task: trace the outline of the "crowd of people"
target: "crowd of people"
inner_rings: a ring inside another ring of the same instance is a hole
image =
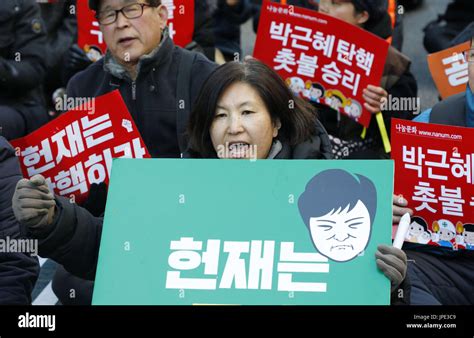
[[[77,20],[70,10],[74,0],[38,4],[35,0],[4,0],[0,7],[0,236],[15,238],[24,236],[38,240],[40,256],[50,258],[59,263],[53,282],[53,289],[62,304],[91,304],[107,193],[106,184],[92,184],[88,201],[81,205],[75,204],[51,191],[44,177],[23,178],[15,152],[8,141],[27,135],[65,112],[55,109],[55,98],[65,93],[72,98],[95,98],[118,88],[152,158],[207,158],[308,159],[387,159],[391,155],[385,151],[375,117],[362,138],[363,126],[327,106],[297,97],[274,70],[252,57],[242,58],[240,25],[252,18],[255,31],[258,26],[261,1],[238,0],[196,1],[193,42],[183,48],[174,45],[167,26],[168,10],[161,0],[88,0],[89,8],[95,12],[107,49],[103,58],[93,63],[77,43]],[[410,59],[401,50],[403,35],[402,16],[390,12],[390,0],[288,0],[287,4],[313,9],[363,29],[391,42],[381,82],[363,89],[364,108],[374,115],[381,112],[388,129],[393,117],[421,122],[474,127],[474,55],[468,52],[469,82],[464,93],[450,97],[417,116],[411,111],[384,111],[382,105],[386,97],[415,98],[419,95]],[[474,304],[474,252],[469,250],[452,251],[447,248],[405,244],[403,250],[380,244],[374,258],[378,267],[392,283],[392,304],[435,305]],[[37,259],[21,253],[0,254],[0,304],[28,304],[39,270]],[[425,47],[431,52],[447,48],[458,42],[471,41],[474,10],[472,1],[454,0],[444,15],[426,27]],[[413,214],[413,208],[402,198],[393,195],[393,223],[397,224],[405,213]],[[190,103],[181,108],[177,103],[182,99]],[[459,10],[463,13],[462,20],[455,15]],[[433,34],[446,39],[433,39]]]

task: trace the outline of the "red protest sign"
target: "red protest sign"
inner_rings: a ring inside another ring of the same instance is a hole
[[[371,114],[363,108],[362,90],[370,84],[379,85],[382,75],[389,46],[387,42],[370,33],[350,24],[317,12],[302,8],[274,3],[265,1],[262,7],[256,43],[254,53],[254,57],[262,61],[279,73],[282,78],[286,80],[293,92],[311,101],[326,104],[352,118],[366,127],[370,124]]]
[[[88,1],[80,0],[77,3],[76,11],[78,30],[78,44],[87,54],[90,60],[95,62],[100,59],[105,52],[107,47],[100,30],[98,21],[95,18],[95,14],[88,6]]]
[[[177,46],[184,47],[193,41],[194,27],[194,0],[162,0],[162,4],[168,8],[168,25],[170,36]]]
[[[408,202],[409,207],[414,210],[414,216],[405,240],[416,243],[447,247],[455,250],[462,249],[474,250],[474,145],[471,141],[474,137],[474,130],[470,128],[465,128],[414,122],[404,120],[394,119],[392,123],[392,157],[395,161],[395,194],[403,196]]]
[[[194,0],[164,0],[161,2],[168,10],[168,21],[167,25],[169,29],[170,36],[176,45],[183,47],[193,41],[194,27]],[[83,0],[79,0],[77,4],[78,38],[78,45],[85,50],[91,60],[96,61],[101,58],[99,52],[105,53],[106,49],[106,44],[104,40],[94,13],[88,6],[87,1]]]
[[[150,155],[118,90],[94,99],[82,101],[79,107],[66,113],[25,137],[10,142],[16,148],[24,177],[30,178],[36,174],[42,174],[47,180],[50,187],[56,194],[69,197],[74,196],[76,202],[81,203],[87,196],[91,183],[108,182],[110,177],[112,158],[150,158]]]

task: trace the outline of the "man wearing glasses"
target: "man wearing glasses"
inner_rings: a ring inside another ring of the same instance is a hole
[[[186,140],[183,136],[189,112],[203,82],[216,66],[202,55],[186,51],[174,45],[169,35],[166,25],[168,17],[167,8],[158,0],[140,1],[134,0],[89,0],[89,7],[96,12],[96,17],[108,49],[105,57],[71,79],[68,85],[68,97],[95,97],[105,94],[115,89],[119,89],[152,157],[178,158],[186,149]]]
[[[201,54],[188,51],[174,45],[169,35],[166,25],[168,17],[167,8],[158,0],[89,0],[89,6],[95,13],[108,48],[106,56],[74,76],[68,84],[67,96],[78,98],[91,98],[119,89],[152,157],[169,158],[178,158],[186,150],[187,141],[184,135],[188,118],[193,104],[203,83],[217,66]],[[62,266],[58,266],[53,282],[53,290],[63,304],[87,305],[91,303],[93,282],[82,280],[70,274]],[[66,202],[57,201],[57,206],[64,215],[84,214],[85,210]],[[74,222],[76,216],[64,216],[63,222]],[[105,205],[105,201],[93,201],[98,205]],[[94,243],[83,243],[88,249]]]

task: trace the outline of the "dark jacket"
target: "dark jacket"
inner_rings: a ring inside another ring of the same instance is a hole
[[[254,15],[254,7],[249,0],[241,0],[239,4],[235,6],[228,6],[225,0],[219,0],[217,8],[213,15],[215,23],[214,33],[216,40],[216,46],[224,55],[233,59],[235,53],[242,54],[241,45],[241,32],[240,25],[242,24]]]
[[[34,130],[45,122],[45,111],[42,115],[36,111],[32,111],[30,107],[44,104],[40,85],[44,80],[47,64],[47,43],[45,30],[38,5],[35,0],[1,0],[0,5],[0,105],[8,106],[20,111],[27,124],[27,132]]]
[[[68,84],[67,94],[71,97],[95,97],[103,95],[118,88],[152,157],[178,158],[185,150],[187,143],[183,137],[188,117],[188,110],[178,114],[178,102],[183,99],[184,105],[190,109],[196,98],[203,83],[216,66],[201,54],[186,51],[179,47],[175,46],[171,39],[165,35],[159,47],[149,55],[143,57],[139,64],[139,74],[135,81],[131,80],[122,67],[117,64],[109,54],[83,71],[75,75]],[[177,89],[177,80],[179,71],[184,69],[180,63],[185,53],[192,53],[192,64],[189,83],[187,88],[191,103],[187,103],[186,93],[182,94],[184,98],[178,98]]]
[[[199,51],[203,53],[208,59],[214,61],[215,55],[215,47],[214,24],[214,20],[210,6],[205,1],[201,0],[195,0],[194,3],[195,8],[193,41],[197,44],[196,49],[190,48],[191,44],[185,47],[188,49],[195,51]]]
[[[390,45],[380,86],[388,92],[389,98],[417,98],[417,84],[415,79],[410,70],[411,61],[403,54]],[[336,111],[326,106],[317,104],[321,121],[327,130],[329,134],[333,135],[344,140],[360,140],[360,136],[363,130],[362,126],[343,114],[340,117],[340,121],[338,121]],[[382,141],[376,119],[373,117],[367,131],[367,138],[372,138],[375,140],[374,149],[381,157],[388,157],[384,153]],[[411,120],[414,116],[412,110],[401,110],[397,111],[382,111],[387,132],[390,133],[391,117]],[[379,23],[372,28],[372,32],[382,38],[386,39],[391,34],[390,19],[387,14]]]
[[[31,303],[31,293],[36,282],[39,272],[39,266],[37,258],[33,257],[26,253],[10,253],[0,252],[0,305],[10,304],[25,305]],[[16,184],[22,177],[20,167],[14,150],[4,138],[0,136],[0,239],[5,240],[8,236],[11,240],[20,238],[20,227],[14,216],[12,209],[12,198],[15,190]]]
[[[77,19],[75,14],[71,12],[71,8],[76,5],[76,0],[64,0],[56,2],[40,4],[41,14],[45,22],[48,42],[48,58],[49,66],[52,67],[58,64],[65,53],[77,38]]]
[[[429,122],[435,124],[464,127],[467,127],[468,112],[466,108],[466,92],[455,94],[438,103],[431,110]]]
[[[64,70],[64,60],[69,49],[77,39],[77,20],[75,12],[71,11],[71,8],[75,8],[76,4],[76,0],[63,0],[52,3],[44,3],[40,4],[41,14],[46,26],[48,45],[48,73],[46,77],[45,89],[46,99],[49,101],[53,93],[56,89],[67,86],[63,81],[62,77]]]
[[[316,134],[309,140],[295,146],[291,146],[288,142],[281,142],[282,146],[281,150],[275,157],[275,159],[333,159],[331,144],[327,132],[319,121],[317,121]]]

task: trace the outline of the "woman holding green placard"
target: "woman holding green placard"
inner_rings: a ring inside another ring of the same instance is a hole
[[[203,158],[268,159],[331,159],[330,145],[327,134],[316,118],[316,114],[312,107],[294,97],[282,79],[272,70],[258,61],[250,59],[243,63],[231,62],[220,67],[212,74],[203,87],[190,120],[189,134],[190,142],[188,157]],[[72,273],[82,278],[93,280],[97,263],[103,219],[92,215],[85,209],[77,205],[69,205],[61,210],[51,199],[51,195],[46,194],[49,189],[44,177],[37,175],[30,180],[24,179],[18,183],[12,203],[14,214],[24,232],[33,238],[40,238],[40,254],[55,260]],[[405,287],[406,257],[401,250],[381,244],[376,253],[376,264],[391,281],[393,302],[403,302],[399,288]]]
[[[331,153],[328,135],[317,119],[317,115],[313,108],[300,99],[295,97],[282,79],[271,69],[255,59],[249,59],[242,63],[231,62],[221,66],[213,72],[203,86],[190,119],[188,131],[190,142],[187,157],[202,158],[243,159],[331,159]],[[398,291],[405,277],[407,262],[403,251],[393,247],[380,245],[376,254],[377,265],[392,282],[392,303],[401,303],[400,294],[404,295],[407,293]]]

